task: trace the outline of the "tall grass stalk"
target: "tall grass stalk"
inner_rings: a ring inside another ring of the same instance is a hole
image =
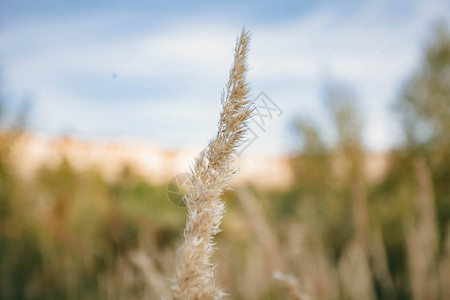
[[[272,230],[268,221],[255,197],[245,188],[242,188],[237,191],[238,199],[244,209],[249,225],[252,229],[263,252],[265,257],[263,264],[265,264],[267,270],[271,273],[273,278],[284,287],[289,294],[290,298],[296,300],[301,300],[310,299],[300,291],[298,286],[297,279],[292,275],[285,274],[285,264],[283,261],[281,252],[278,246],[278,242],[277,237]]]
[[[249,33],[244,30],[237,41],[234,60],[229,76],[229,80],[221,99],[222,105],[217,134],[195,160],[190,176],[191,186],[184,199],[188,210],[187,220],[184,235],[184,243],[178,251],[175,275],[174,294],[175,299],[220,299],[224,294],[217,285],[214,278],[214,266],[210,260],[214,247],[214,236],[220,231],[219,227],[221,223],[225,208],[224,204],[220,198],[224,189],[228,188],[232,177],[237,171],[237,167],[234,162],[233,154],[242,141],[246,132],[247,122],[252,112],[252,107],[248,99],[249,89],[246,79],[247,67],[246,63],[249,44]]]

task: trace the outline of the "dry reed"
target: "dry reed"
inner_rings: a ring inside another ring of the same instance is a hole
[[[264,258],[263,263],[268,271],[272,274],[272,278],[276,280],[279,284],[285,288],[291,299],[309,299],[307,296],[300,292],[295,276],[286,274],[285,270],[286,268],[282,258],[281,252],[278,246],[277,236],[273,232],[267,219],[262,211],[261,206],[250,192],[244,188],[238,190],[238,198],[244,210],[250,227],[254,233],[260,248],[264,254]]]
[[[237,167],[233,161],[233,154],[242,141],[246,132],[247,122],[251,115],[252,108],[248,98],[249,88],[245,78],[247,71],[246,61],[249,44],[249,33],[243,30],[235,48],[235,57],[229,76],[229,80],[221,99],[223,107],[220,116],[217,135],[211,140],[206,148],[196,157],[190,176],[191,185],[184,199],[188,210],[187,220],[184,235],[185,240],[177,255],[177,264],[175,274],[174,295],[175,299],[220,299],[224,294],[217,285],[214,278],[214,266],[210,260],[214,247],[214,236],[220,231],[219,227],[224,213],[224,204],[220,199],[224,189],[228,188],[232,177],[237,171]]]
[[[290,297],[290,299],[297,300],[309,300],[309,299],[306,295],[302,295],[299,290],[297,282],[295,278],[291,275],[287,275],[280,272],[275,272],[273,275],[274,279],[275,279],[281,283],[288,292]]]
[[[417,156],[414,162],[414,170],[417,183],[417,196],[416,209],[418,213],[415,224],[409,220],[405,229],[408,263],[408,268],[413,299],[417,300],[426,299],[438,299],[439,295],[438,278],[438,267],[436,264],[438,260],[438,230],[436,218],[436,213],[434,189],[432,179],[431,171],[424,156]]]

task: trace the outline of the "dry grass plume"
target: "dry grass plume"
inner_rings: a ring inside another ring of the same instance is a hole
[[[218,124],[218,132],[208,145],[196,158],[190,176],[191,186],[184,199],[188,210],[187,220],[184,235],[185,240],[178,252],[175,276],[174,293],[175,299],[220,299],[224,294],[217,285],[214,278],[214,266],[210,260],[214,247],[214,236],[220,231],[219,227],[224,213],[224,204],[221,200],[222,191],[229,187],[230,179],[237,171],[237,167],[233,161],[233,154],[243,140],[246,131],[247,123],[253,110],[248,99],[249,89],[246,80],[247,67],[246,62],[249,45],[249,33],[243,30],[241,35],[237,41],[234,60],[226,87],[221,100],[223,106]]]

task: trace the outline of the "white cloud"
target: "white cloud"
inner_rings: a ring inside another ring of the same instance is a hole
[[[169,146],[179,145],[180,139],[202,141],[201,136],[209,137],[219,106],[218,98],[231,62],[236,25],[220,21],[211,22],[211,18],[191,20],[187,18],[168,28],[149,27],[126,34],[101,34],[103,25],[133,17],[129,14],[105,12],[100,14],[83,15],[63,20],[34,19],[27,22],[11,24],[0,30],[0,49],[6,89],[14,100],[29,92],[36,100],[33,118],[34,127],[53,133],[69,128],[82,132],[115,132],[158,139]],[[311,115],[326,124],[326,117],[320,103],[320,88],[324,78],[330,77],[355,87],[367,120],[367,145],[373,149],[385,149],[395,141],[385,135],[389,132],[386,124],[396,124],[388,109],[402,83],[418,63],[423,43],[433,21],[438,17],[450,19],[450,7],[443,1],[413,1],[410,8],[397,24],[384,18],[389,2],[371,1],[348,19],[329,9],[318,10],[303,18],[287,20],[281,23],[256,26],[252,28],[253,36],[252,50],[249,61],[251,65],[250,77],[255,95],[262,89],[287,112],[276,128],[260,138],[262,144],[291,143],[286,135],[280,136],[294,115]],[[170,93],[143,101],[148,95],[129,99],[125,102],[104,103],[94,99],[81,99],[60,82],[62,77],[69,81],[76,76],[98,78],[109,77],[112,73],[139,82],[161,80],[186,90],[185,94]],[[187,124],[200,127],[180,134]],[[264,147],[277,152],[289,147]],[[145,134],[147,127],[159,134]]]

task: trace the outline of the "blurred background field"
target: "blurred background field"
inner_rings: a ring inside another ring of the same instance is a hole
[[[367,111],[372,108],[358,88],[358,82],[334,76],[320,80],[320,113],[289,115],[289,106],[302,110],[301,101],[286,100],[275,88],[273,98],[285,111],[283,133],[288,145],[277,140],[278,129],[263,136],[238,158],[242,172],[234,179],[233,190],[225,192],[227,212],[217,239],[217,279],[232,299],[289,299],[285,283],[291,281],[310,299],[450,299],[450,35],[445,16],[426,28],[427,34],[414,68],[403,78],[387,107],[392,119],[379,133],[390,138],[372,139]],[[167,184],[175,174],[187,171],[195,155],[209,136],[202,134],[203,126],[218,115],[211,111],[219,107],[220,87],[206,109],[194,113],[197,119],[206,119],[205,124],[186,124],[185,137],[176,124],[178,117],[185,121],[183,114],[175,108],[158,127],[146,127],[141,130],[159,133],[146,139],[130,133],[131,139],[98,138],[88,125],[86,131],[66,130],[62,124],[42,122],[46,118],[58,120],[58,110],[39,111],[52,101],[37,100],[36,108],[28,109],[28,103],[17,101],[14,87],[19,71],[15,72],[11,49],[3,45],[0,60],[6,66],[1,80],[2,103],[0,149],[0,299],[163,299],[169,299],[176,251],[182,240],[187,209],[172,204],[167,195]],[[296,85],[280,75],[280,82],[274,81],[267,85],[269,95],[271,85]],[[84,103],[87,112],[113,104]],[[272,277],[275,271],[282,271],[290,277],[280,283]],[[175,141],[164,143],[160,136],[177,131]],[[126,103],[118,105],[125,123],[134,114],[126,115]],[[257,89],[265,87],[256,69]],[[381,55],[376,57],[380,70],[386,66]],[[115,111],[112,118],[101,124],[114,123],[117,116]],[[35,98],[47,95],[37,88]],[[205,104],[193,102],[192,111]],[[80,124],[89,123],[89,117],[79,119]],[[4,41],[11,41],[8,34],[0,35]],[[268,150],[272,146],[290,151]],[[127,74],[117,73],[113,81]],[[5,24],[12,20],[4,13]],[[137,87],[132,93],[145,93]],[[225,77],[227,68],[219,70]],[[137,119],[135,128],[143,126]],[[420,1],[419,8],[428,7]],[[195,89],[188,92],[195,97]],[[190,138],[198,145],[186,141]]]

